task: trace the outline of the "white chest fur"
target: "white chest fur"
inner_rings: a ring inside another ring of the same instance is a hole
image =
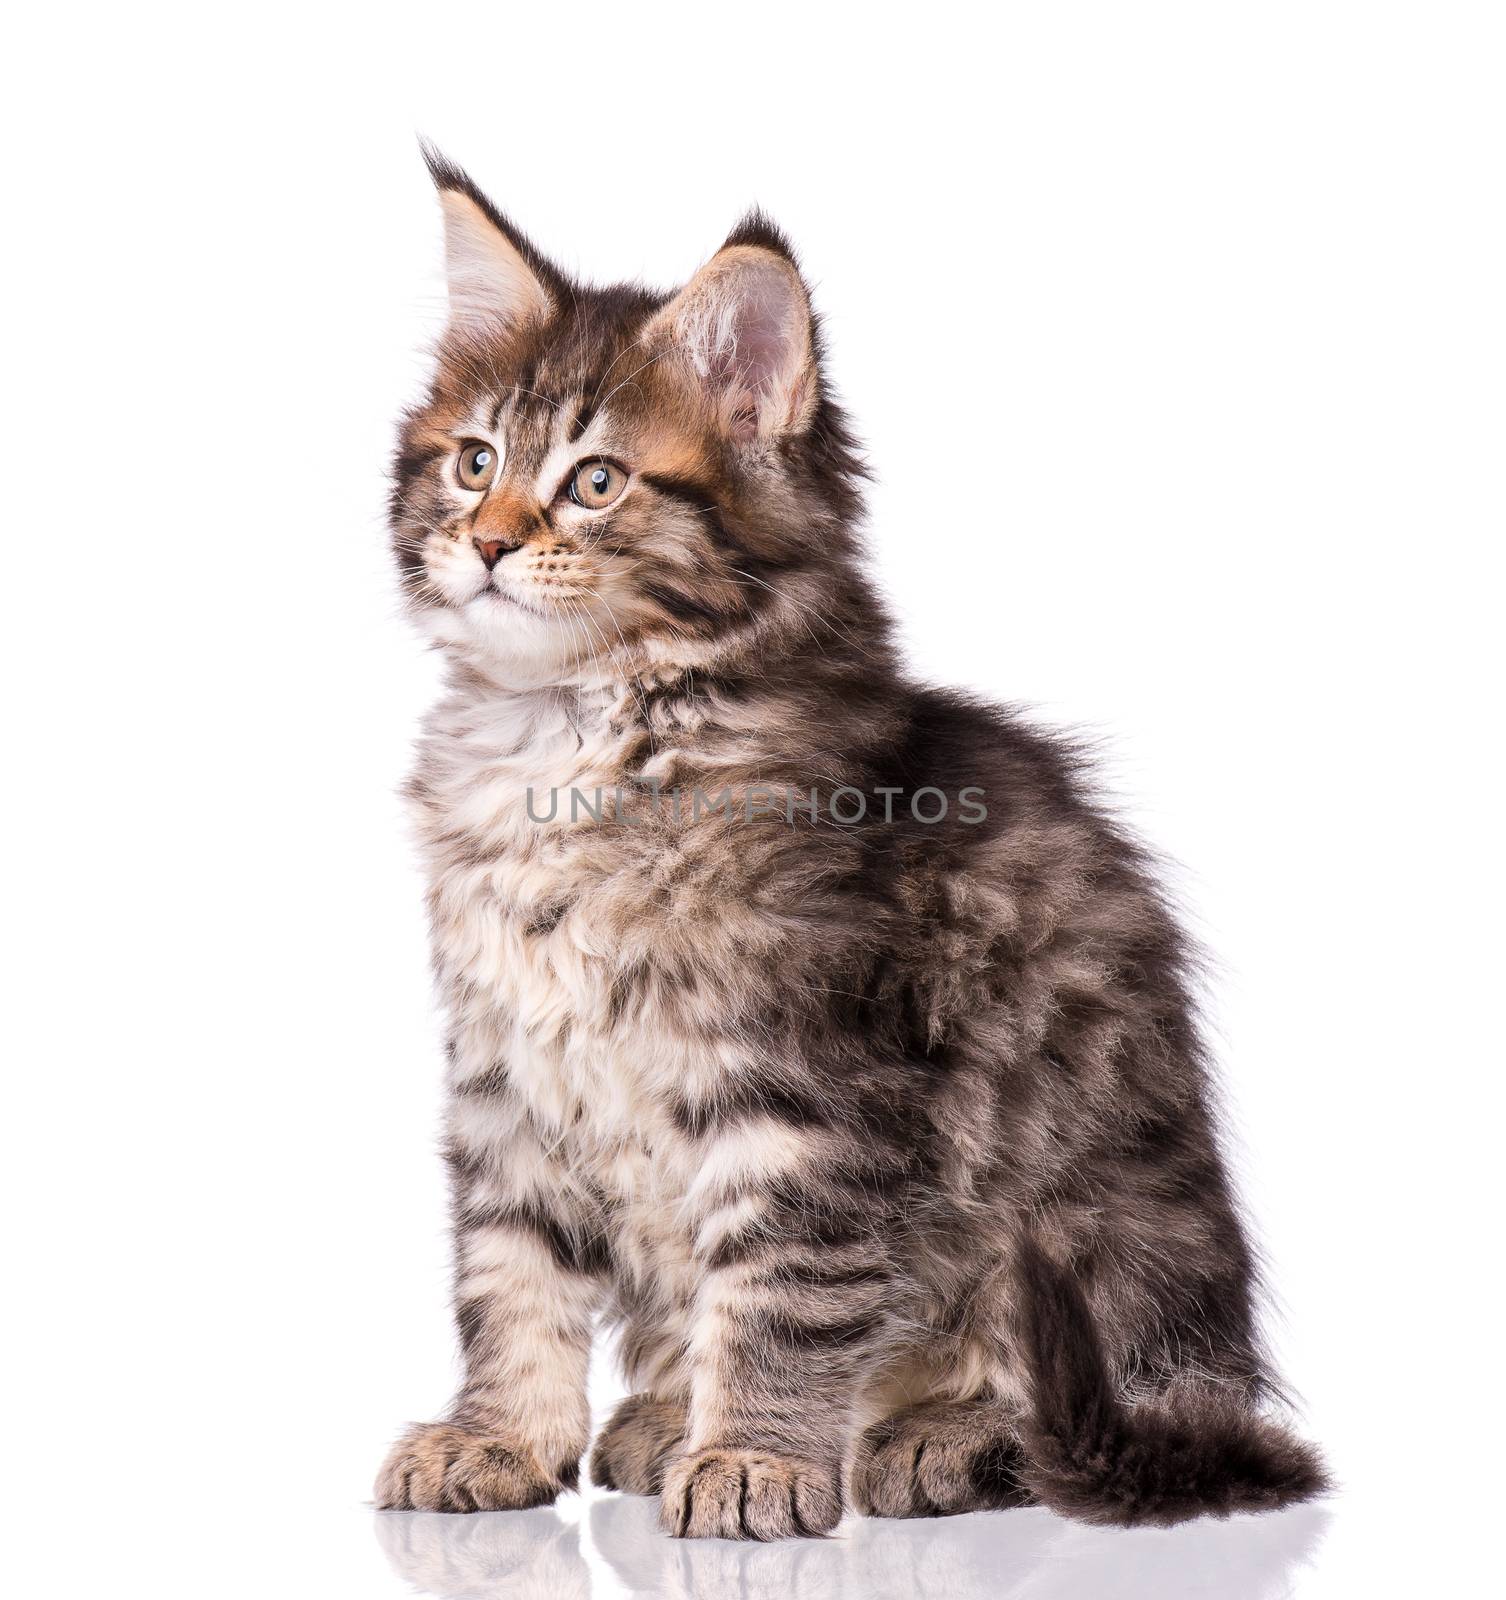
[[[502,1069],[536,1121],[564,1141],[606,1187],[641,1189],[646,1154],[672,1139],[665,1108],[671,1095],[692,1090],[737,1064],[732,1046],[709,1046],[704,1029],[687,1029],[674,1004],[657,999],[650,969],[656,942],[652,884],[660,847],[651,835],[600,827],[569,793],[612,792],[621,777],[627,736],[615,729],[616,697],[606,690],[592,697],[528,694],[477,703],[456,700],[438,708],[425,734],[414,791],[428,866],[436,965],[453,1017],[455,1086]]]

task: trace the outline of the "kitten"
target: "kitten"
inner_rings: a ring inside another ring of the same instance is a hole
[[[429,397],[403,423],[391,509],[395,546],[412,615],[449,659],[448,691],[426,723],[411,791],[426,854],[436,970],[450,1016],[447,1154],[454,1185],[457,1314],[466,1379],[446,1420],[413,1428],[393,1450],[376,1487],[380,1506],[462,1511],[541,1505],[575,1484],[588,1440],[586,1361],[598,1312],[617,1318],[630,1387],[590,1459],[596,1483],[658,1497],[671,1534],[765,1539],[828,1532],[847,1506],[895,1518],[1037,1503],[1102,1524],[1154,1523],[1286,1505],[1325,1486],[1318,1456],[1261,1410],[1275,1388],[1252,1327],[1253,1265],[1221,1162],[1189,990],[1191,958],[1143,854],[1093,803],[1072,749],[993,705],[908,681],[860,557],[861,459],[825,384],[817,325],[791,247],[754,213],[678,294],[578,285],[542,256],[453,165],[428,155],[444,210],[451,315]]]

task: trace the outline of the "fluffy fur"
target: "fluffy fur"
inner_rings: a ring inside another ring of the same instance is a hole
[[[1094,803],[1074,749],[1006,710],[907,679],[856,540],[862,466],[822,375],[820,334],[789,244],[756,214],[677,295],[568,281],[455,168],[432,156],[446,214],[453,311],[430,394],[403,424],[391,509],[395,547],[413,617],[449,658],[449,690],[426,724],[411,791],[428,865],[436,972],[450,1016],[448,1154],[454,1182],[457,1314],[467,1378],[448,1417],[407,1434],[380,1475],[379,1505],[455,1511],[535,1505],[573,1484],[588,1443],[585,1367],[597,1315],[616,1316],[632,1394],[605,1428],[591,1465],[599,1483],[659,1497],[668,1533],[766,1538],[827,1532],[848,1504],[880,1516],[911,1516],[1037,1503],[1098,1522],[1135,1523],[1284,1505],[1323,1487],[1316,1454],[1261,1413],[1274,1388],[1253,1329],[1253,1266],[1220,1159],[1189,991],[1191,959],[1144,854]],[[496,464],[489,484],[468,488],[458,463],[472,441]],[[594,509],[570,489],[597,466],[618,496]],[[693,816],[665,798],[700,790],[727,803]],[[768,804],[770,791],[813,797],[809,809]]]

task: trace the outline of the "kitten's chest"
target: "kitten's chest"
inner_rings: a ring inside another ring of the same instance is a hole
[[[453,705],[439,708],[426,731],[412,788],[418,831],[427,859],[434,954],[443,979],[479,989],[539,1020],[593,980],[592,946],[582,927],[562,927],[575,910],[585,911],[611,877],[635,868],[630,840],[625,850],[575,824],[599,792],[602,803],[624,781],[629,743],[615,727],[608,704],[570,707],[550,696],[518,697],[480,707]]]
[[[541,708],[515,732],[496,726],[465,738],[446,728],[425,747],[419,819],[430,867],[430,905],[435,962],[452,1018],[452,1072],[457,1085],[501,1070],[540,1124],[571,1140],[593,1167],[625,1159],[665,1124],[670,1097],[722,1070],[699,1026],[687,1026],[682,999],[658,1002],[654,957],[675,942],[653,888],[663,846],[650,829],[615,824],[616,794],[628,780],[629,742],[614,732],[611,717],[568,718]]]

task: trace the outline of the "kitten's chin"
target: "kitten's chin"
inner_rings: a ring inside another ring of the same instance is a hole
[[[581,645],[568,624],[492,595],[484,595],[462,606],[430,606],[417,609],[413,616],[421,634],[431,643],[447,649],[500,684],[521,688],[561,683],[577,675],[582,657]]]

